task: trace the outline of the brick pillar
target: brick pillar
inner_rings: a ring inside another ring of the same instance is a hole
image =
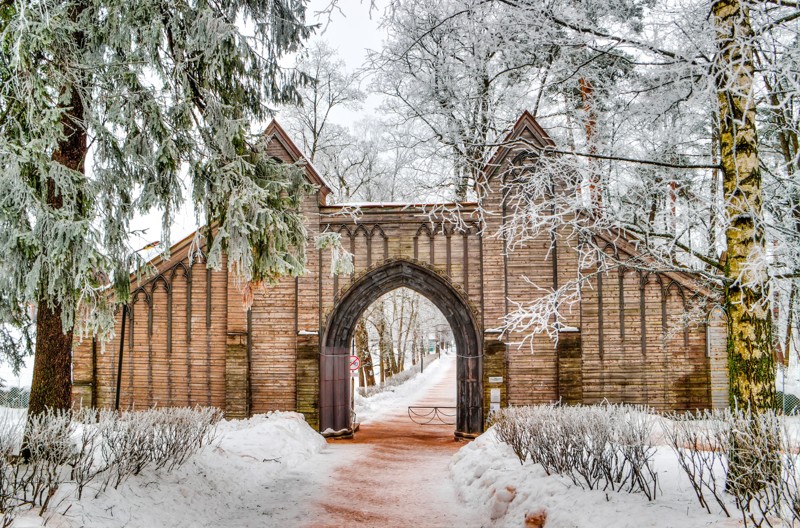
[[[562,331],[559,335],[557,350],[558,358],[558,394],[563,404],[578,404],[583,403],[582,354],[581,347],[581,335],[579,331]]]
[[[297,340],[297,352],[296,373],[297,377],[296,390],[297,411],[303,414],[308,424],[314,429],[319,430],[319,335],[298,335]]]
[[[492,407],[491,403],[492,389],[499,390],[500,395],[500,399],[499,403],[501,408],[507,406],[508,382],[506,378],[507,368],[507,345],[503,342],[486,336],[484,343],[484,360],[483,379],[484,401],[484,416],[488,419]]]
[[[233,335],[229,334],[226,351],[225,372],[225,418],[246,418],[250,415],[249,402],[249,363],[247,349],[247,335]]]

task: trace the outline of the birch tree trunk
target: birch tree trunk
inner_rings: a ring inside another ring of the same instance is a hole
[[[724,196],[727,219],[726,240],[728,253],[723,258],[726,280],[725,303],[728,316],[728,354],[731,404],[758,410],[773,408],[775,403],[774,362],[771,347],[772,320],[764,289],[765,279],[765,242],[762,221],[762,186],[755,120],[753,35],[748,12],[738,0],[716,0],[712,6],[712,15],[716,30],[717,49],[715,78],[720,114],[720,149]]]

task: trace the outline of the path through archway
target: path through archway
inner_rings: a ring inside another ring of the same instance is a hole
[[[415,390],[399,390],[399,397],[384,407],[382,415],[366,422],[352,440],[344,441],[329,439],[326,455],[335,462],[322,480],[319,491],[308,504],[306,520],[296,524],[308,528],[330,528],[363,526],[388,528],[423,527],[475,527],[484,524],[484,512],[481,504],[462,502],[450,474],[449,466],[454,454],[464,445],[451,439],[452,426],[434,424],[422,426],[409,421],[406,409],[408,405],[422,406],[436,404],[451,397],[456,390],[452,382],[456,365],[453,355],[444,355],[418,377]]]
[[[481,333],[475,317],[463,295],[443,277],[428,267],[406,260],[392,260],[376,267],[360,278],[343,294],[330,315],[323,337],[320,358],[320,430],[324,432],[348,433],[352,431],[349,367],[350,346],[358,320],[366,308],[383,295],[397,288],[406,287],[424,295],[440,310],[451,326],[456,344],[457,362],[457,412],[455,435],[471,437],[483,432],[482,350]]]

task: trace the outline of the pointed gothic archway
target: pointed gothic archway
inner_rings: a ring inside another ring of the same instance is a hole
[[[348,384],[335,382],[347,376],[348,341],[358,314],[380,294],[405,285],[430,298],[447,315],[459,341],[460,368],[458,433],[480,433],[485,415],[492,408],[560,401],[590,404],[605,400],[641,404],[663,411],[726,406],[725,317],[710,317],[707,325],[693,325],[665,340],[673,321],[684,321],[687,311],[715,303],[717,293],[684,274],[665,271],[645,285],[638,279],[641,257],[635,242],[620,233],[597,231],[595,242],[615,256],[609,262],[621,262],[595,275],[560,321],[574,330],[561,336],[558,348],[543,335],[532,337],[528,330],[499,332],[512,307],[545,301],[544,295],[574,281],[580,262],[580,249],[561,225],[511,248],[500,234],[511,228],[505,211],[513,204],[514,188],[515,156],[537,144],[536,151],[555,145],[530,114],[524,112],[486,167],[480,187],[480,203],[418,204],[414,203],[329,205],[326,200],[330,188],[275,121],[265,131],[266,153],[285,163],[297,163],[319,191],[305,197],[301,205],[310,238],[325,231],[341,233],[346,248],[354,255],[355,278],[330,274],[331,250],[307,246],[307,274],[281,280],[256,293],[249,311],[243,308],[239,277],[223,264],[217,271],[194,259],[196,233],[170,248],[171,259],[156,258],[150,263],[159,273],[139,283],[134,275],[131,296],[152,296],[152,300],[130,309],[123,334],[121,309],[116,318],[116,337],[106,344],[107,355],[95,339],[75,340],[73,355],[73,395],[75,404],[98,408],[162,406],[211,405],[224,410],[227,418],[242,418],[275,410],[300,411],[314,428],[320,427],[321,403],[323,428],[349,428]],[[458,230],[444,220],[454,214],[459,219]],[[320,366],[325,372],[326,386],[320,387]]]
[[[365,309],[381,296],[397,288],[406,287],[428,298],[443,314],[452,328],[457,350],[457,405],[456,436],[473,437],[483,432],[483,395],[482,384],[483,372],[481,332],[475,316],[464,296],[443,276],[423,265],[406,259],[395,259],[377,265],[353,283],[336,303],[328,319],[323,336],[320,359],[320,431],[352,431],[348,360],[350,353],[350,345],[357,322]]]

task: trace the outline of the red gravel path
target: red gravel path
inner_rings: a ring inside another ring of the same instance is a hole
[[[474,511],[458,499],[449,478],[448,464],[451,456],[464,444],[453,440],[453,425],[423,426],[412,423],[407,414],[407,405],[432,406],[436,405],[455,406],[455,361],[453,357],[443,357],[441,367],[445,370],[437,382],[424,388],[425,392],[399,404],[381,419],[371,423],[363,424],[353,440],[329,440],[331,451],[352,462],[336,467],[326,482],[319,499],[310,509],[311,520],[305,525],[310,528],[364,526],[385,528],[392,527],[434,528],[443,527],[481,527]]]

